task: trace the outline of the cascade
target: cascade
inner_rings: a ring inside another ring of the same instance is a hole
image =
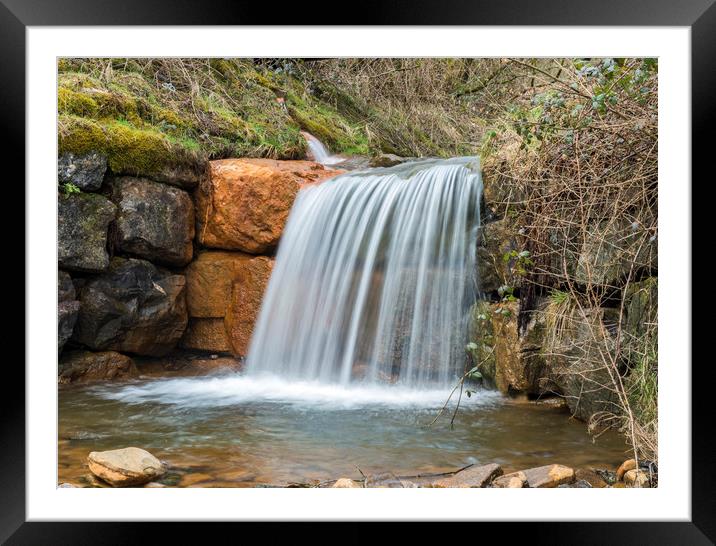
[[[478,157],[427,160],[345,174],[300,191],[289,216],[249,349],[247,368],[249,377],[269,374],[292,379],[344,385],[355,383],[396,383],[412,388],[437,388],[449,386],[464,373],[468,310],[476,295],[476,248],[482,187]]]

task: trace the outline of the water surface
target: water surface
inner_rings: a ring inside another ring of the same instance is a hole
[[[391,471],[401,476],[454,470],[469,464],[498,463],[507,471],[554,463],[578,467],[616,468],[624,459],[627,448],[621,436],[607,433],[593,443],[584,424],[570,419],[566,411],[547,406],[508,401],[495,392],[483,391],[463,400],[452,431],[449,427],[452,405],[434,425],[428,426],[443,405],[450,391],[414,391],[393,386],[371,387],[360,384],[347,388],[308,382],[291,382],[232,373],[208,377],[148,378],[115,385],[71,386],[59,390],[59,482],[82,483],[88,473],[85,463],[88,452],[131,446],[143,447],[171,465],[170,483],[182,486],[246,487],[266,484],[283,485],[348,477],[360,479],[360,473]]]

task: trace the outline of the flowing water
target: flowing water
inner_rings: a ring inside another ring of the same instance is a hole
[[[333,165],[345,161],[345,158],[337,155],[332,155],[322,142],[312,135],[306,132],[302,132],[308,146],[310,155],[313,159],[315,161],[324,165]]]
[[[301,191],[291,211],[253,336],[245,372],[198,377],[144,378],[124,383],[62,388],[59,397],[59,480],[77,483],[85,479],[87,452],[135,445],[143,447],[171,464],[173,485],[246,486],[359,477],[357,467],[365,472],[390,471],[405,475],[453,470],[474,463],[500,462],[506,471],[553,463],[581,466],[615,467],[624,459],[625,445],[616,434],[606,434],[593,444],[583,424],[569,420],[563,410],[506,400],[494,392],[479,390],[470,398],[462,398],[454,429],[448,426],[455,398],[438,421],[431,426],[465,367],[466,318],[477,292],[475,253],[482,188],[477,157],[414,162],[391,168],[349,173]],[[316,159],[329,157],[318,147],[314,152]]]
[[[478,158],[462,158],[451,160],[431,160],[343,175],[299,192],[285,229],[249,351],[248,372],[253,375],[268,373],[283,377],[347,385],[353,382],[379,383],[393,381],[410,388],[448,388],[464,371],[468,308],[475,301],[475,262],[481,183]]]

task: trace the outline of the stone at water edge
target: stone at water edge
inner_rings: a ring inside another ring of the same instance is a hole
[[[643,488],[650,488],[650,483],[648,475],[644,471],[636,469],[632,469],[625,472],[623,478],[625,483],[628,487]]]
[[[575,479],[575,471],[571,468],[558,464],[554,464],[528,469],[523,471],[527,479],[527,487],[534,488],[554,488],[560,485],[573,483]]]
[[[637,464],[635,459],[630,459],[625,461],[621,464],[617,470],[616,477],[616,481],[622,481],[626,472],[637,468]]]
[[[366,476],[364,487],[369,488],[398,488],[411,487],[411,485],[407,485],[392,473],[390,472],[383,472],[385,473],[373,474]]]
[[[591,487],[596,488],[603,488],[608,486],[607,482],[598,474],[592,470],[582,469],[577,469],[575,472],[575,479],[578,481],[584,481],[588,483]]]
[[[499,488],[522,488],[526,486],[527,479],[524,473],[520,471],[497,477],[491,483],[492,487]]]
[[[99,452],[91,452],[87,459],[89,470],[97,477],[113,486],[118,487],[141,485],[156,479],[166,472],[165,465],[150,453],[142,449],[134,447]]]
[[[362,485],[349,478],[340,478],[330,487],[335,488],[362,488]]]
[[[489,464],[481,466],[473,466],[458,472],[451,476],[439,479],[432,483],[432,487],[445,488],[478,488],[485,487],[491,483],[493,479],[503,474],[502,468],[496,464]]]
[[[129,356],[113,351],[92,352],[88,351],[72,351],[62,355],[59,364],[59,373],[58,382],[62,384],[81,382],[101,381],[131,378],[140,375],[134,362]]]

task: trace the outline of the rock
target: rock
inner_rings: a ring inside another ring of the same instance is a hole
[[[345,478],[340,478],[330,487],[335,488],[362,488],[361,484],[351,479]]]
[[[645,488],[650,488],[650,481],[647,473],[641,470],[637,469],[632,469],[624,472],[624,482],[628,487]]]
[[[543,315],[538,312],[532,313],[521,336],[518,330],[519,301],[493,303],[481,301],[473,306],[470,316],[469,335],[477,347],[473,352],[473,361],[478,365],[484,381],[489,385],[493,385],[503,393],[512,395],[521,393],[540,395],[545,393],[542,379],[547,373],[547,364],[541,352],[546,329]]]
[[[608,365],[603,356],[613,354],[616,334],[616,328],[619,318],[619,310],[610,308],[575,308],[560,318],[566,324],[557,346],[549,348],[550,355],[549,378],[555,389],[562,393],[573,415],[580,420],[587,421],[595,414],[603,412],[620,415],[621,408]]]
[[[194,207],[190,196],[183,190],[143,178],[125,177],[112,178],[109,184],[110,197],[117,206],[116,233],[114,243],[119,250],[157,263],[174,266],[183,266],[191,261],[193,253],[192,242],[195,228]]]
[[[491,482],[492,487],[501,488],[522,488],[526,486],[527,478],[523,472],[516,472],[508,474],[496,478]]]
[[[484,223],[480,227],[478,238],[477,255],[477,262],[478,284],[480,291],[487,294],[495,294],[500,286],[507,285],[515,287],[519,286],[521,277],[516,274],[520,267],[520,258],[509,256],[512,251],[520,252],[524,250],[525,239],[518,234],[519,228],[512,219],[503,219]],[[507,254],[508,260],[504,259]]]
[[[365,480],[364,487],[369,488],[402,488],[406,487],[403,482],[393,474],[389,472],[384,472],[386,473],[373,474],[366,476]]]
[[[173,185],[183,189],[190,190],[196,188],[205,172],[207,167],[206,163],[199,161],[200,162],[168,164],[162,166],[155,172],[151,174],[152,179],[162,183]],[[135,175],[138,173],[128,172],[120,174]]]
[[[369,166],[374,168],[377,167],[389,167],[394,166],[400,164],[409,160],[411,158],[405,158],[398,156],[394,154],[385,153],[374,157],[370,159]]]
[[[432,487],[453,488],[476,488],[485,487],[491,483],[493,479],[502,475],[502,468],[496,464],[489,464],[480,466],[472,466],[466,469],[459,471],[451,476],[445,477],[437,480],[432,483]]]
[[[65,482],[58,485],[58,488],[76,488],[79,487],[70,483]]]
[[[577,261],[574,279],[577,283],[584,284],[617,286],[626,278],[633,266],[632,276],[641,271],[655,272],[657,267],[657,239],[651,236],[655,233],[656,223],[655,219],[647,223],[654,225],[643,225],[625,216],[605,221],[589,226]]]
[[[637,469],[637,463],[635,459],[630,459],[625,461],[621,464],[617,470],[616,475],[616,480],[621,482],[624,478],[624,475],[627,471]]]
[[[625,291],[624,298],[626,317],[623,330],[623,354],[632,367],[636,367],[641,364],[643,368],[652,359],[656,365],[656,358],[644,358],[644,347],[652,347],[656,348],[658,336],[658,279],[654,277],[649,277],[640,282],[630,284]],[[656,376],[656,369],[651,370]]]
[[[185,277],[159,268],[144,260],[118,258],[114,257],[108,271],[89,280],[79,291],[80,311],[72,340],[95,350],[113,350],[151,356],[162,356],[174,348],[183,334],[187,324],[185,293]]]
[[[66,342],[72,335],[80,307],[80,303],[76,299],[75,289],[69,274],[63,271],[58,271],[58,353],[61,352]]]
[[[534,488],[554,488],[563,484],[571,484],[575,479],[575,473],[573,469],[559,464],[553,464],[529,469],[523,471],[526,478],[527,487]]]
[[[243,262],[237,271],[237,276],[232,288],[230,304],[225,321],[226,328],[234,355],[246,356],[248,350],[255,323],[258,317],[264,293],[268,284],[273,265],[273,259],[262,257],[258,257]]]
[[[246,271],[257,267],[261,269],[269,258],[259,257],[238,252],[214,251],[202,251],[197,257],[185,270],[187,282],[187,306],[190,317],[212,318],[224,317],[230,304],[232,289],[235,282],[246,277]]]
[[[142,485],[162,476],[166,470],[163,464],[150,453],[142,449],[134,447],[99,452],[91,452],[87,460],[90,471],[97,477],[115,487]]]
[[[232,351],[232,347],[225,326],[224,318],[190,318],[187,328],[180,342],[180,346],[186,349],[227,353]]]
[[[607,483],[600,475],[595,472],[591,470],[583,469],[577,469],[575,472],[575,479],[578,481],[583,481],[588,483],[590,487],[597,488],[602,488],[607,487]]]
[[[109,223],[114,219],[116,207],[102,195],[82,193],[67,194],[58,197],[58,261],[61,268],[73,271],[92,272],[101,272],[109,266],[109,256],[107,250],[107,232]]]
[[[563,484],[556,486],[559,488],[592,488],[592,486],[588,481],[584,480],[578,480],[570,484]]]
[[[523,209],[526,196],[521,186],[500,173],[509,172],[506,160],[503,160],[503,165],[489,170],[495,174],[492,176],[487,176],[483,177],[483,198],[487,221],[503,218],[510,211],[519,211]]]
[[[130,357],[114,351],[97,352],[83,351],[73,351],[63,355],[59,363],[59,373],[58,382],[63,384],[80,382],[103,381],[129,378],[138,376],[138,371],[136,365]]]
[[[294,200],[301,186],[333,177],[343,171],[327,169],[319,164],[306,161],[279,161],[264,159],[227,159],[210,162],[207,176],[202,181],[196,193],[198,242],[208,247],[242,251],[254,254],[267,253],[275,248],[281,235]]]
[[[60,184],[73,184],[83,191],[96,191],[101,187],[107,167],[107,157],[96,152],[90,152],[90,153],[78,156],[72,153],[63,153],[58,160],[58,179]]]

